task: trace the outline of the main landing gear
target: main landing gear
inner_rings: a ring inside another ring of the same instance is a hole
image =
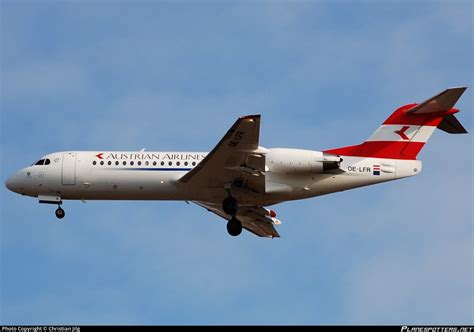
[[[222,207],[223,205],[223,210],[224,212],[232,217],[228,222],[227,225],[227,229],[228,233],[232,236],[237,236],[241,234],[242,230],[242,223],[236,218],[238,207],[238,206],[237,202],[235,198],[231,196],[229,196],[223,200]]]
[[[60,219],[64,218],[65,214],[65,212],[61,207],[59,204],[58,207],[55,211],[55,214],[58,219]]]
[[[242,225],[240,221],[234,217],[232,219],[228,221],[227,225],[227,229],[228,233],[232,236],[237,236],[241,234],[242,230]]]

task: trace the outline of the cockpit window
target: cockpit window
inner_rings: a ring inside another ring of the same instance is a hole
[[[41,159],[39,160],[35,163],[32,165],[49,165],[50,163],[50,159]]]

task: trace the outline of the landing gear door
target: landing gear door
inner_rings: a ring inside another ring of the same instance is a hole
[[[76,153],[70,152],[68,153],[64,153],[63,155],[62,170],[62,184],[65,185],[75,185],[76,183]]]

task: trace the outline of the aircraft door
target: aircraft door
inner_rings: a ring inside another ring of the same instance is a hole
[[[76,183],[76,153],[72,152],[68,152],[70,153],[64,153],[63,155],[62,170],[62,184],[65,185],[75,185]]]

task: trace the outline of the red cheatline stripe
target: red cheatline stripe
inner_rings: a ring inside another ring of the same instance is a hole
[[[398,124],[417,125],[436,126],[440,123],[444,116],[457,113],[459,110],[454,108],[446,112],[440,113],[408,114],[405,112],[418,104],[408,104],[397,109],[383,124]]]
[[[425,143],[421,142],[412,142],[382,141],[367,141],[359,145],[344,147],[324,151],[322,152],[346,156],[352,156],[394,159],[416,159],[417,155],[423,147]]]

